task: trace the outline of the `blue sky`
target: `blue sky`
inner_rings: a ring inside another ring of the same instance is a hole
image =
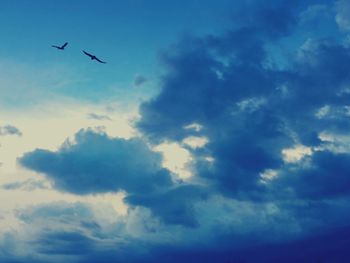
[[[2,1],[0,13],[0,31],[3,37],[0,47],[0,200],[7,200],[0,203],[0,261],[5,263],[50,262],[88,263],[101,262],[239,262],[254,263],[277,262],[324,262],[341,263],[349,261],[350,230],[349,226],[350,176],[349,120],[350,112],[350,5],[348,1],[258,1],[147,1],[141,0],[119,1]],[[107,64],[91,61],[81,50],[95,54]],[[57,50],[50,45],[61,45],[70,42],[64,51]]]
[[[227,9],[231,4],[227,0],[217,5],[209,2],[185,1],[181,3],[172,3],[161,1],[154,1],[150,2],[137,0],[135,1],[63,1],[58,4],[56,1],[6,1],[2,2],[1,19],[1,33],[6,36],[1,46],[0,54],[3,59],[11,62],[28,64],[34,68],[55,68],[59,66],[69,71],[74,71],[74,75],[81,74],[80,79],[68,87],[63,87],[62,94],[82,99],[95,100],[110,97],[113,91],[107,88],[117,84],[120,93],[126,93],[136,74],[146,75],[150,78],[155,78],[160,69],[157,63],[159,52],[173,43],[182,35],[187,34],[222,31],[230,20],[230,14]],[[81,55],[82,48],[89,51],[108,61],[109,67],[99,68],[92,64],[87,63]],[[70,42],[66,53],[62,54],[49,48],[51,44],[62,44],[66,41]]]

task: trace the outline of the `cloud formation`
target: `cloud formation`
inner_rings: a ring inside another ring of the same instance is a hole
[[[184,39],[177,47],[164,54],[163,60],[169,71],[163,78],[162,90],[156,98],[141,105],[141,119],[137,126],[151,141],[158,142],[169,140],[181,141],[193,135],[193,131],[183,128],[196,122],[204,127],[199,134],[208,138],[209,143],[200,151],[193,151],[197,161],[196,168],[198,176],[207,180],[222,194],[238,198],[261,199],[271,197],[268,189],[261,182],[261,174],[268,170],[289,171],[282,154],[284,150],[298,144],[313,147],[326,147],[320,137],[323,131],[339,134],[345,133],[348,128],[347,111],[349,95],[346,88],[349,84],[348,69],[350,62],[349,49],[334,39],[320,39],[308,40],[296,51],[299,55],[285,67],[269,65],[270,55],[266,46],[292,31],[296,16],[295,9],[283,4],[268,10],[259,9],[256,25],[243,27],[222,36],[210,36],[198,39]],[[329,176],[336,171],[332,168],[322,167],[321,171]],[[276,14],[276,18],[281,19],[280,23],[273,23],[274,16],[268,18],[267,14]],[[344,157],[338,153],[332,153],[332,158],[342,160]],[[205,155],[212,157],[214,162],[206,162]],[[314,159],[326,153],[315,153]],[[328,110],[318,115],[325,106]]]
[[[0,126],[0,136],[13,135],[22,136],[22,132],[16,127],[11,125],[7,125],[3,126]]]
[[[344,138],[348,138],[349,122],[350,48],[336,37],[308,37],[296,25],[306,25],[307,20],[298,21],[305,12],[313,12],[313,24],[322,8],[315,9],[298,2],[275,1],[263,4],[258,1],[240,5],[239,21],[231,31],[218,35],[184,38],[161,55],[166,71],[162,77],[160,94],[140,106],[140,118],[135,125],[148,142],[137,138],[127,140],[109,137],[105,134],[83,129],[77,133],[73,142],[67,141],[56,152],[39,149],[26,154],[18,160],[22,166],[44,174],[61,191],[82,195],[121,191],[126,192],[124,201],[129,207],[127,218],[114,234],[123,237],[126,252],[122,253],[108,247],[102,225],[94,221],[81,223],[80,217],[93,217],[89,210],[73,208],[81,213],[73,230],[60,227],[43,235],[39,240],[39,244],[48,243],[48,247],[38,247],[43,254],[79,254],[80,262],[113,262],[121,259],[125,262],[152,262],[160,258],[167,262],[223,262],[227,261],[268,262],[307,262],[326,259],[333,262],[342,262],[350,256],[347,250],[349,231],[349,198],[350,150]],[[160,154],[152,151],[150,146],[170,142],[184,146],[191,154],[192,177],[178,183],[172,180],[170,172],[162,166]],[[46,207],[35,211],[34,216],[20,215],[21,220],[29,222],[33,218],[40,218],[58,212],[74,223],[71,209],[68,214],[56,207],[52,211]],[[186,143],[194,138],[206,138],[201,147],[186,147]],[[343,30],[347,26],[338,10],[333,19]],[[306,253],[291,255],[289,251],[297,251],[302,248]],[[289,43],[283,52],[277,47]],[[331,247],[324,239],[334,240]],[[344,3],[338,0],[336,7]],[[76,243],[83,248],[79,252]]]
[[[152,152],[146,144],[141,139],[113,139],[102,133],[96,133],[91,130],[82,130],[75,135],[74,142],[66,141],[57,152],[53,152],[46,150],[38,149],[25,155],[19,159],[20,164],[27,168],[43,173],[51,180],[56,188],[65,191],[78,194],[82,194],[101,193],[122,190],[132,193],[148,193],[154,191],[160,187],[165,187],[171,185],[171,179],[168,171],[161,167],[161,157],[158,153]]]

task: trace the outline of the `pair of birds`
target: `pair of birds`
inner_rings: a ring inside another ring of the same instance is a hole
[[[91,60],[95,60],[101,63],[106,64],[106,62],[102,61],[94,55],[91,54],[83,50],[82,51],[83,53],[91,58]],[[59,50],[64,50],[65,48],[68,44],[68,42],[67,42],[61,46],[53,45],[51,46],[58,49]]]

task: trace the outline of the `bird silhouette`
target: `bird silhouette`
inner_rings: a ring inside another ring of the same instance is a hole
[[[68,42],[67,42],[61,46],[52,45],[52,47],[56,48],[60,50],[64,50],[65,48],[68,44]]]
[[[84,54],[85,54],[91,58],[91,60],[95,60],[101,63],[106,64],[106,62],[102,61],[99,59],[94,55],[90,54],[87,52],[83,50],[82,50]]]

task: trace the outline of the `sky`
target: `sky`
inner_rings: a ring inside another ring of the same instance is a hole
[[[212,262],[235,263],[295,262],[306,263],[341,263],[350,261],[350,134],[350,2],[343,0],[282,1],[238,0],[201,1],[197,0],[164,1],[156,0],[101,1],[3,0],[0,11],[0,30],[2,37],[0,49],[0,263],[87,263]],[[107,64],[90,59],[83,50],[95,55]],[[63,51],[51,46],[60,46],[69,42]]]

